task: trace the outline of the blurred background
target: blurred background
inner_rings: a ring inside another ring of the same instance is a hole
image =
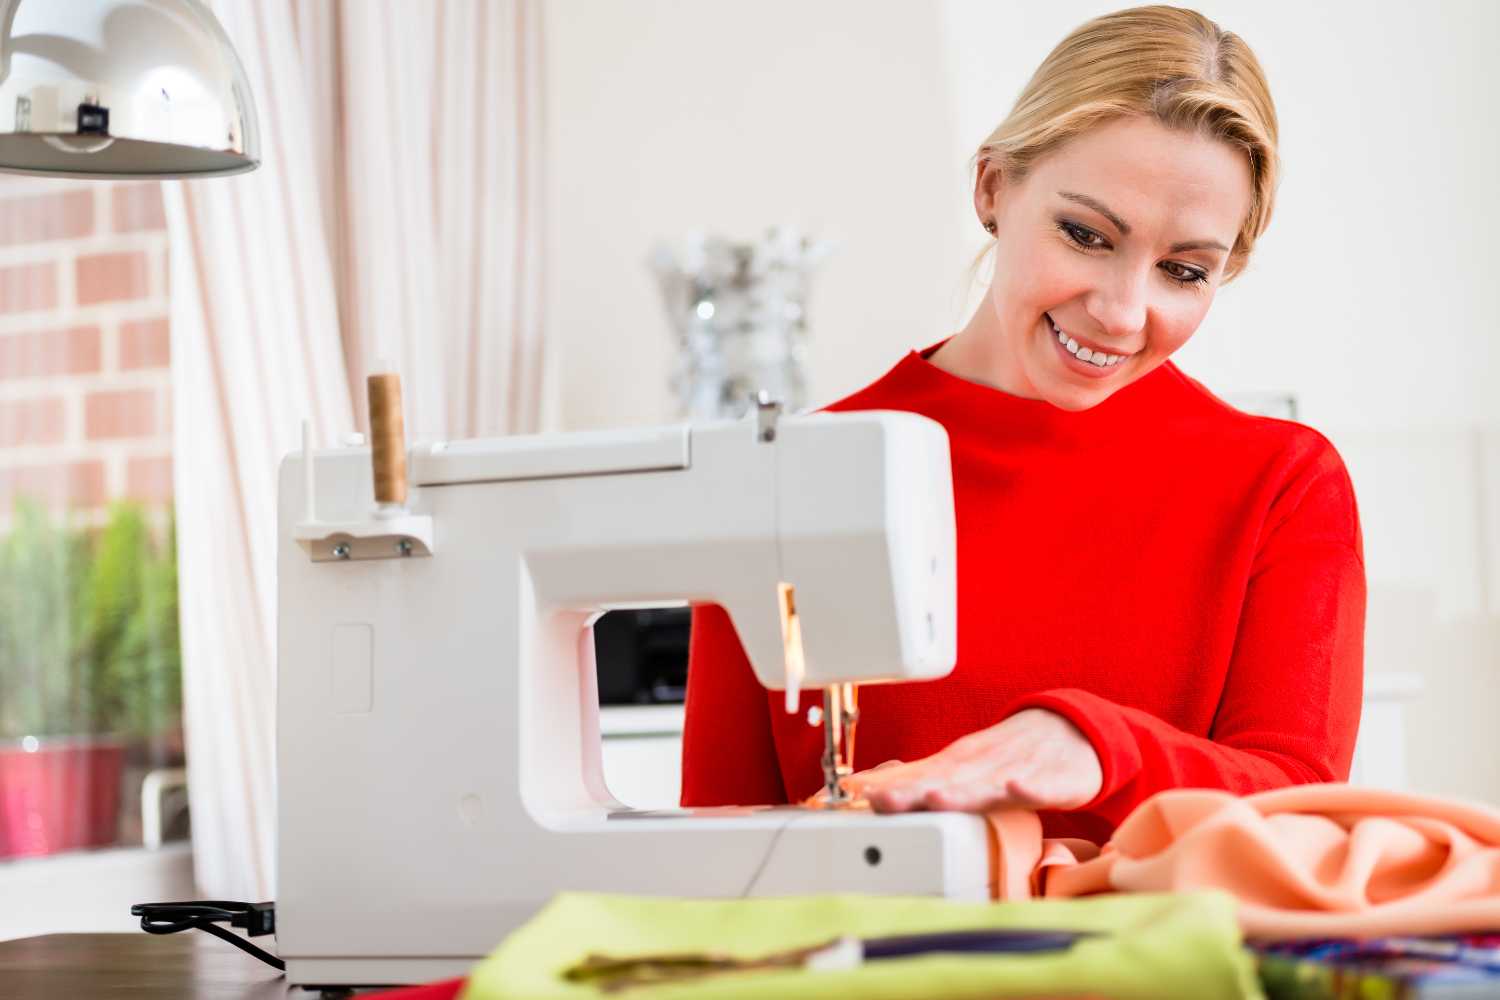
[[[778,329],[765,370],[796,369],[802,406],[831,402],[962,326],[981,292],[968,266],[986,242],[971,208],[970,158],[1046,53],[1073,27],[1120,4],[762,0],[758,3],[577,0],[220,0],[212,5],[245,65],[260,113],[266,159],[256,173],[214,181],[100,182],[0,175],[0,807],[0,936],[130,927],[130,902],[190,897],[273,898],[271,740],[274,731],[274,468],[307,417],[321,446],[363,431],[361,376],[373,357],[393,358],[408,387],[408,427],[418,439],[665,423],[688,415],[694,353],[736,307]],[[1275,217],[1245,275],[1222,292],[1178,366],[1238,406],[1295,417],[1327,434],[1345,458],[1359,496],[1370,586],[1366,706],[1359,760],[1370,782],[1500,802],[1500,342],[1493,311],[1500,168],[1500,6],[1484,0],[1312,4],[1269,0],[1196,5],[1257,51],[1279,106],[1284,173]],[[672,801],[686,629],[670,611],[607,619],[599,631],[611,786],[632,805]],[[760,261],[753,289],[691,284],[715,262]]]

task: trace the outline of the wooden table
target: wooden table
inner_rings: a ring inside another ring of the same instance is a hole
[[[288,987],[282,974],[232,946],[201,932],[193,931],[164,936],[144,934],[57,934],[0,942],[0,1000],[159,1000],[318,1000],[319,993]]]

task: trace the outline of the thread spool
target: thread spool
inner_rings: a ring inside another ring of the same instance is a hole
[[[367,375],[367,383],[375,499],[379,506],[403,506],[407,497],[407,475],[401,388],[399,375],[391,371]]]

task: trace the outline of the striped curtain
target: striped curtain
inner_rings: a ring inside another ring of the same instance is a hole
[[[318,55],[310,64],[321,133],[335,140],[318,144],[325,187],[343,195],[325,220],[338,253],[346,348],[356,407],[363,414],[362,372],[382,358],[404,375],[408,429],[420,437],[475,436],[534,431],[542,427],[542,373],[546,355],[541,336],[541,4],[519,0],[444,0],[415,6],[407,0],[297,0],[301,51]]]
[[[541,242],[540,5],[534,0],[339,0],[219,0],[213,6],[246,67],[260,113],[264,159],[259,171],[229,179],[165,183],[171,267],[174,439],[185,713],[196,874],[201,892],[220,898],[274,899],[274,787],[276,480],[278,460],[298,446],[300,422],[310,420],[315,446],[327,446],[364,424],[363,375],[375,358],[385,359],[404,379],[409,434],[428,438],[527,433],[544,427]]]

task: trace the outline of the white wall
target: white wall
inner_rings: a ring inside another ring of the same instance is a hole
[[[667,386],[674,348],[645,255],[656,241],[704,229],[735,238],[755,238],[770,224],[788,223],[838,245],[814,286],[809,305],[811,399],[820,403],[875,379],[911,346],[941,339],[963,255],[950,202],[963,183],[963,169],[950,158],[951,132],[936,8],[923,3],[773,0],[758,3],[559,0],[545,7],[550,269],[546,315],[562,355],[557,410],[561,427],[576,428],[669,420],[673,412]]]
[[[1360,502],[1372,595],[1369,670],[1418,670],[1428,690],[1414,710],[1413,785],[1500,801],[1500,770],[1473,764],[1500,757],[1490,713],[1500,686],[1500,430],[1500,335],[1493,309],[1500,228],[1500,64],[1490,52],[1500,33],[1500,3],[1457,0],[1430,4],[1207,0],[1198,9],[1248,40],[1265,66],[1280,113],[1284,169],[1276,216],[1245,276],[1221,293],[1203,327],[1176,361],[1219,392],[1295,392],[1303,419],[1330,435],[1348,463]],[[550,179],[548,316],[562,353],[557,389],[559,425],[571,428],[671,419],[666,387],[673,348],[644,258],[652,242],[703,227],[741,238],[782,220],[837,242],[810,305],[812,399],[823,402],[879,376],[908,348],[937,341],[966,319],[965,267],[984,239],[971,212],[966,162],[1049,49],[1079,22],[1124,4],[1067,0],[1034,5],[980,0],[772,3],[559,0],[546,7]]]

